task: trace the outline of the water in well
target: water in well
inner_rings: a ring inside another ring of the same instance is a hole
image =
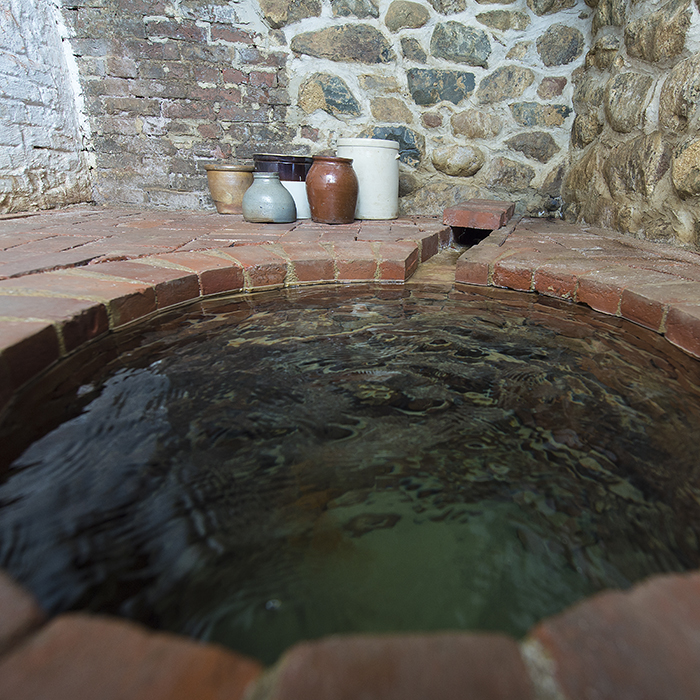
[[[625,322],[513,292],[490,297],[399,290],[328,289],[207,302],[115,335],[83,352],[20,396],[0,435],[8,449],[0,483],[0,565],[31,589],[49,612],[82,609],[122,615],[156,627],[216,641],[271,662],[292,642],[330,633],[444,629],[499,630],[519,636],[538,620],[599,589],[626,586],[650,574],[698,567],[700,395],[696,362],[678,351],[658,352],[664,341]]]

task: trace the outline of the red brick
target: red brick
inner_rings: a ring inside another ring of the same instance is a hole
[[[260,664],[248,658],[212,645],[206,645],[167,634],[153,633],[126,621],[70,613],[57,618],[0,661],[0,697],[16,700],[118,700],[240,700],[261,671]]]
[[[452,227],[473,228],[491,230],[498,229],[510,220],[514,212],[514,203],[500,202],[493,200],[485,200],[473,199],[466,202],[462,202],[452,207],[446,208],[443,215],[443,223]]]
[[[252,35],[239,29],[233,29],[229,26],[215,23],[212,23],[211,28],[211,37],[214,42],[220,40],[232,43],[238,43],[253,44],[253,39]]]
[[[672,303],[682,302],[700,304],[700,291],[696,282],[688,281],[679,281],[675,282],[650,284],[632,284],[623,291],[620,310],[623,317],[658,332],[663,332],[662,323],[666,309]],[[672,279],[669,275],[664,277]]]
[[[152,288],[148,285],[92,276],[84,267],[76,270],[61,272],[52,272],[24,277],[0,282],[0,288],[39,292],[42,296],[60,296],[99,301],[107,305],[111,326],[117,326],[145,315],[155,310],[155,294]]]
[[[319,641],[297,644],[280,659],[268,699],[273,700],[381,700],[533,700],[533,690],[516,643],[505,635],[483,634],[438,633],[419,635],[330,637]]]
[[[419,251],[417,245],[407,242],[385,243],[381,242],[376,244],[376,249],[379,256],[379,279],[388,281],[391,280],[405,282],[415,271],[419,263]]]
[[[588,599],[557,616],[540,623],[532,633],[532,638],[541,644],[545,653],[554,661],[555,677],[567,700],[670,700],[697,700],[700,696],[700,573],[655,577],[627,592],[606,592]]]
[[[246,288],[257,288],[283,285],[287,274],[287,261],[270,250],[257,246],[240,246],[226,251],[226,255],[230,257],[243,267]]]
[[[622,291],[619,280],[608,278],[604,271],[600,273],[582,275],[579,279],[579,284],[576,295],[576,301],[587,305],[595,310],[612,315],[618,315]]]
[[[467,254],[471,251],[467,251],[458,259],[455,272],[455,283],[483,285],[485,286],[489,284],[489,261],[476,259]]]
[[[0,353],[9,372],[10,393],[21,386],[59,358],[60,353],[58,337],[56,330],[50,322],[20,321],[0,321]],[[0,394],[5,395],[9,392],[5,389]]]
[[[237,291],[244,288],[244,277],[242,268],[231,260],[223,257],[194,252],[177,252],[170,254],[159,256],[158,260],[177,265],[183,268],[197,273],[199,277],[201,294],[206,295],[229,291]]]
[[[665,336],[670,342],[696,357],[700,357],[700,305],[688,305],[679,303],[670,306],[665,324]]]
[[[103,263],[93,269],[100,273],[143,282],[153,286],[155,291],[157,307],[162,308],[197,298],[200,293],[198,277],[194,274],[188,274],[182,271],[152,265],[146,260],[132,262],[126,261]]]
[[[369,242],[358,241],[349,243],[337,243],[333,246],[335,262],[339,281],[371,280],[375,279],[377,271],[377,262]]]
[[[495,263],[493,273],[493,284],[499,286],[522,291],[529,291],[533,289],[533,282],[534,270],[537,265],[537,261],[531,260],[514,255],[513,257],[501,259]]]
[[[87,300],[56,297],[25,296],[14,294],[0,296],[0,316],[13,317],[20,319],[46,320],[54,323],[62,339],[65,351],[69,352],[89,340],[109,330],[109,322],[105,306],[101,303]]]
[[[573,300],[575,296],[578,280],[578,275],[568,272],[556,269],[556,265],[544,266],[536,271],[534,277],[534,289],[539,293],[564,299]]]
[[[288,257],[293,267],[294,275],[299,282],[325,281],[334,280],[335,274],[333,260],[329,252],[319,245],[306,243],[289,243],[280,241],[279,247]]]
[[[34,598],[0,569],[0,654],[3,653],[25,635],[42,623],[45,617]]]

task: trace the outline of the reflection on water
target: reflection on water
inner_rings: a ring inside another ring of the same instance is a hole
[[[451,629],[499,630],[521,636],[536,620],[604,587],[623,587],[654,572],[682,570],[698,566],[700,446],[693,437],[700,422],[697,366],[680,353],[657,354],[654,337],[624,322],[515,294],[495,298],[415,292],[325,289],[243,300],[218,300],[118,336],[47,379],[42,393],[23,398],[0,437],[15,435],[15,458],[0,486],[0,564],[30,588],[48,610],[86,609],[120,614],[159,627],[218,641],[269,662],[296,640],[334,632]],[[30,424],[45,434],[27,448]]]

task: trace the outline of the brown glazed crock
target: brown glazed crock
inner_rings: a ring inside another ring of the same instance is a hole
[[[352,159],[333,156],[314,156],[312,165],[306,177],[306,190],[313,222],[332,224],[341,224],[353,222],[358,192],[358,181],[352,166]]]

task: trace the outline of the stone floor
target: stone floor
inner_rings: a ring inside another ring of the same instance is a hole
[[[307,284],[367,282],[451,286],[470,291],[488,286],[539,293],[586,305],[650,328],[693,356],[700,358],[700,254],[629,239],[611,232],[534,219],[510,223],[468,249],[452,243],[452,230],[438,219],[418,217],[329,227],[306,221],[282,225],[247,224],[240,217],[194,212],[137,212],[78,207],[60,211],[0,217],[0,412],[16,390],[52,363],[94,337],[164,308],[213,294]],[[336,637],[295,645],[272,669],[227,650],[148,630],[124,621],[73,612],[47,621],[29,594],[0,572],[0,698],[24,699],[189,698],[323,700],[379,699],[566,700],[700,699],[700,573],[654,577],[626,592],[604,592],[538,624],[522,643],[501,634],[446,633],[368,637]]]

